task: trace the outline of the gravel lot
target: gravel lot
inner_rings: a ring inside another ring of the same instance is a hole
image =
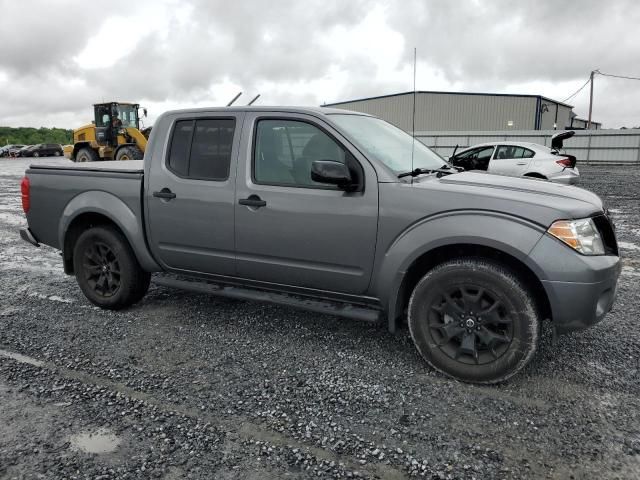
[[[381,327],[263,304],[225,300],[153,286],[145,299],[129,311],[115,313],[96,309],[83,297],[73,278],[64,275],[58,253],[48,247],[34,248],[18,239],[17,228],[25,223],[20,206],[19,181],[30,160],[0,159],[0,338],[0,478],[256,478],[404,478],[414,475],[432,478],[640,478],[640,169],[628,167],[581,167],[584,186],[604,197],[616,220],[624,262],[617,303],[605,321],[588,331],[560,338],[555,346],[547,329],[537,358],[524,372],[503,386],[479,387],[453,382],[430,370],[416,354],[406,329],[393,336]]]

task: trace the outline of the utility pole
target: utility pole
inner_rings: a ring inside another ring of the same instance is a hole
[[[593,95],[594,77],[595,71],[591,71],[590,78],[590,95],[589,110],[588,119],[587,130],[591,130],[592,115],[593,99]]]

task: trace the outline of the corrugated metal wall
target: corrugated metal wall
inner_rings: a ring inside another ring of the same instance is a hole
[[[574,155],[579,161],[589,164],[640,164],[640,129],[614,130],[601,129],[576,131],[575,136],[563,143],[567,154]],[[551,136],[559,132],[556,130],[531,130],[527,131],[474,131],[416,132],[416,138],[446,158],[450,156],[458,144],[458,150],[481,143],[497,141],[531,142],[549,146],[551,142]]]
[[[509,128],[516,130],[535,129],[538,97],[526,97],[480,94],[417,92],[416,97],[416,131],[477,130],[503,130]],[[412,131],[413,93],[359,100],[329,106],[371,114],[384,119],[406,131]],[[553,128],[557,104],[542,98],[541,103],[547,104],[547,111],[541,114],[541,128]],[[570,108],[559,104],[557,124],[559,128],[563,128],[569,120]]]

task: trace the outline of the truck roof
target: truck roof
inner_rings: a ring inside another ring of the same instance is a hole
[[[372,116],[364,113],[335,108],[308,106],[232,106],[230,107],[210,107],[170,110],[164,113],[188,113],[219,112],[275,112],[298,113],[321,115],[341,114],[367,116]]]

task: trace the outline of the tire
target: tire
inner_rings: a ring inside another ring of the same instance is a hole
[[[57,157],[61,155],[59,151],[55,151],[54,154],[55,157]]]
[[[109,226],[97,226],[88,229],[80,235],[74,248],[73,255],[74,268],[77,281],[82,291],[89,301],[104,309],[118,310],[129,306],[141,300],[147,292],[150,282],[150,274],[141,268],[126,238],[116,228]]]
[[[433,268],[416,285],[409,302],[409,329],[416,348],[429,365],[446,375],[465,382],[489,384],[502,382],[519,372],[532,358],[537,348],[540,334],[540,319],[534,298],[516,275],[501,264],[482,258],[470,257],[448,261]]]
[[[40,152],[34,152],[33,154],[34,158],[35,156],[36,158],[40,156],[39,153]]]
[[[79,149],[75,157],[75,162],[92,162],[99,161],[99,157],[96,151],[88,147],[83,148]]]
[[[124,146],[119,149],[116,154],[115,160],[139,160],[143,159],[144,153],[136,146]]]

